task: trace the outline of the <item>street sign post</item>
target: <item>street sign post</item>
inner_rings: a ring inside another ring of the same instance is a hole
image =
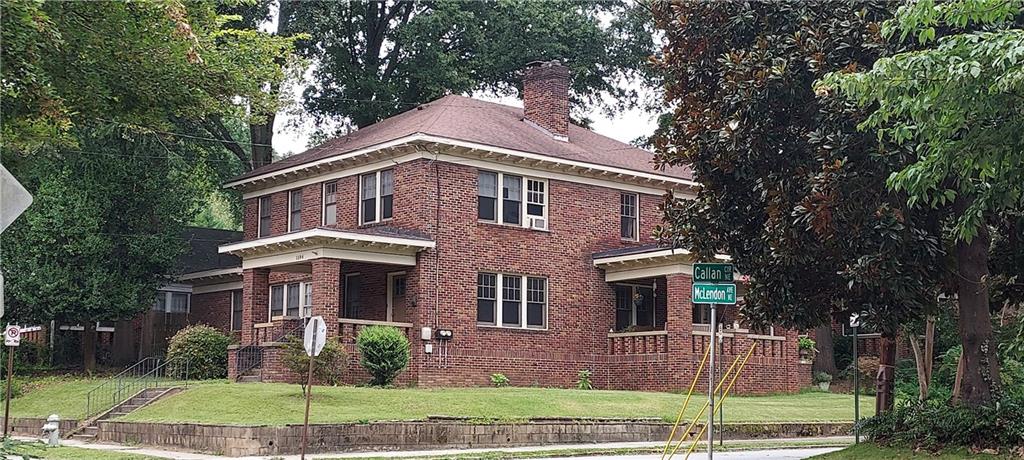
[[[9,410],[11,395],[11,384],[13,376],[13,358],[16,347],[20,345],[20,338],[21,330],[19,326],[15,325],[8,325],[4,331],[4,341],[8,351],[6,393],[4,416],[3,433],[5,440],[9,432]]]
[[[853,330],[853,348],[852,356],[855,370],[854,375],[854,384],[855,396],[854,400],[855,420],[854,426],[855,444],[859,444],[859,382],[858,341],[858,329],[861,324],[861,314],[857,313],[852,313],[849,320],[849,324]]]
[[[712,460],[714,451],[714,434],[715,392],[716,348],[718,340],[717,315],[717,304],[731,305],[736,303],[736,286],[734,282],[734,269],[732,264],[722,263],[694,263],[693,269],[691,300],[695,304],[709,304],[710,311],[709,368],[708,398],[707,447],[708,460]]]
[[[302,439],[302,443],[300,449],[300,459],[305,460],[305,451],[308,438],[308,429],[311,395],[313,383],[313,373],[315,357],[319,355],[324,347],[326,342],[326,324],[322,316],[314,316],[309,319],[304,330],[303,343],[306,352],[309,357],[309,362],[306,389],[306,400],[304,424]]]

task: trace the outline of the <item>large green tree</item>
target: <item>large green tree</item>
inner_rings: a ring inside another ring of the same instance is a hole
[[[813,82],[831,70],[870,65],[885,51],[878,36],[879,24],[893,14],[891,3],[850,1],[820,2],[789,1],[785,2],[685,2],[660,5],[655,15],[668,40],[661,61],[669,81],[665,93],[674,113],[672,121],[654,141],[660,163],[690,166],[701,185],[695,200],[671,198],[664,204],[666,223],[660,231],[663,238],[708,260],[716,253],[728,253],[739,271],[751,276],[741,313],[753,323],[776,323],[798,328],[828,326],[834,318],[844,321],[850,312],[866,312],[887,338],[894,338],[901,324],[917,319],[935,306],[942,248],[936,215],[907,206],[906,197],[884,187],[889,173],[910,161],[912,152],[881,143],[873,134],[855,129],[865,114],[835,98],[815,94]],[[892,367],[883,366],[883,391],[892,383]],[[889,349],[882,363],[891,365],[894,349]],[[893,402],[882,397],[880,409]]]
[[[510,94],[520,85],[519,71],[531,60],[561,59],[573,70],[572,95],[578,103],[611,109],[638,102],[636,87],[625,82],[645,72],[653,47],[650,13],[641,3],[618,1],[587,1],[541,2],[518,0],[479,2],[440,0],[436,1],[326,2],[300,2],[282,11],[281,21],[288,21],[290,30],[309,33],[309,40],[300,41],[299,51],[314,62],[313,83],[305,92],[305,107],[317,118],[349,119],[354,126],[364,126],[447,94],[486,91]],[[601,95],[611,96],[608,104]]]
[[[898,41],[917,39],[923,49],[900,53],[877,61],[873,66],[845,69],[823,80],[823,91],[836,87],[872,112],[860,127],[875,131],[881,139],[914,148],[915,161],[898,170],[887,180],[890,189],[907,194],[910,206],[936,209],[948,216],[955,249],[959,328],[962,343],[964,366],[962,394],[965,403],[976,406],[990,403],[999,393],[999,366],[991,320],[989,263],[990,227],[1001,214],[1024,208],[1024,37],[1024,2],[1017,0],[954,0],[939,3],[923,0],[902,6],[894,19],[885,23],[881,33]]]
[[[7,315],[11,320],[29,323],[56,320],[58,324],[82,324],[86,329],[83,335],[83,360],[88,370],[95,366],[95,322],[130,318],[152,306],[157,287],[170,279],[177,258],[186,247],[180,231],[194,212],[197,197],[189,183],[182,160],[165,149],[161,140],[149,135],[135,135],[123,129],[105,133],[82,133],[73,140],[79,147],[39,153],[28,159],[5,157],[5,162],[34,195],[34,204],[2,235],[3,267],[6,279]]]

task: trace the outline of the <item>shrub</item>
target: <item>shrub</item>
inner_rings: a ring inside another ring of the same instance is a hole
[[[490,374],[490,380],[493,385],[498,388],[505,387],[510,385],[510,381],[507,376],[501,373]]]
[[[313,373],[316,380],[328,385],[337,385],[340,381],[342,367],[346,354],[337,339],[332,338],[326,341],[324,347],[319,355],[313,359],[314,363]],[[284,366],[292,372],[301,376],[300,383],[305,391],[306,378],[310,359],[304,348],[302,338],[291,336],[285,340],[282,359]]]
[[[817,384],[819,383],[832,382],[832,376],[825,372],[816,372],[813,376],[813,383]]]
[[[179,330],[170,340],[167,355],[168,367],[167,374],[184,379],[187,366],[188,378],[198,380],[222,378],[227,377],[227,349],[231,342],[230,338],[213,327],[206,325],[192,325]]]
[[[361,356],[361,365],[369,372],[372,377],[371,385],[382,386],[390,385],[401,371],[408,365],[410,358],[410,344],[407,338],[399,329],[388,326],[370,326],[361,330],[357,337],[356,344]]]
[[[804,337],[799,337],[797,344],[798,344],[798,349],[803,350],[813,350],[815,345],[815,341],[806,336]]]
[[[578,373],[577,388],[581,390],[590,390],[595,389],[591,381],[592,373],[590,370],[579,370]]]
[[[14,357],[14,372],[18,374],[25,374],[35,370],[50,368],[50,351],[48,346],[31,341],[23,340],[17,348]],[[0,362],[4,366],[6,366],[8,347],[3,347],[0,351]]]
[[[11,382],[11,394],[12,400],[22,395],[22,385],[18,379],[13,379]],[[6,386],[7,382],[5,378],[4,380],[0,380],[0,401],[6,400]]]
[[[1024,447],[1024,399],[1014,396],[1005,396],[991,406],[974,409],[963,406],[952,406],[943,401],[930,398],[924,402],[906,401],[900,403],[890,412],[864,420],[862,427],[863,432],[882,444],[934,450],[950,447],[1007,448]]]

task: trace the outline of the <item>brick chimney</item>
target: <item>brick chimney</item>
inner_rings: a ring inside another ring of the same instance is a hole
[[[568,141],[569,127],[569,83],[570,71],[557,60],[550,61],[537,61],[529,63],[525,69],[523,80],[523,97],[525,120],[546,131],[559,140]]]

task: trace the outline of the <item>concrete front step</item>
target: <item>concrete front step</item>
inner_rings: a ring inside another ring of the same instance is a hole
[[[86,442],[92,442],[96,440],[97,434],[83,434],[78,434],[72,435],[72,439],[79,441]]]
[[[237,379],[238,383],[256,383],[260,382],[260,380],[259,376],[255,375],[244,375]]]

